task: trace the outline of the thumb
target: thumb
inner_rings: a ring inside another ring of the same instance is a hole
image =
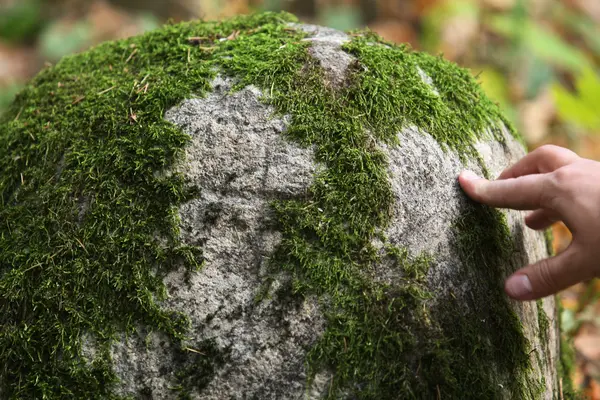
[[[554,294],[570,286],[593,277],[593,271],[588,271],[583,263],[577,263],[577,252],[572,244],[567,250],[557,256],[545,259],[521,269],[507,279],[505,286],[506,293],[511,297],[518,300],[533,300]]]

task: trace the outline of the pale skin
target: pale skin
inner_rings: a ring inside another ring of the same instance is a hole
[[[478,202],[495,207],[531,211],[524,220],[530,229],[541,230],[548,228],[555,222],[562,221],[569,229],[573,236],[573,241],[565,251],[558,255],[524,267],[508,278],[505,284],[505,291],[511,297],[518,300],[533,300],[554,294],[574,284],[600,276],[600,162],[582,158],[572,151],[558,146],[546,145],[535,150],[507,169],[493,182],[476,176],[473,172],[465,171],[459,175],[460,185],[470,198]]]

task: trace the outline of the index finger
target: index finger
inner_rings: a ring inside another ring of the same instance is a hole
[[[459,177],[460,185],[469,197],[476,201],[493,207],[504,208],[509,208],[519,210],[536,210],[542,208],[547,208],[549,174],[544,174],[530,175],[514,178],[492,181],[477,176],[473,173],[469,171],[464,171]]]
[[[577,154],[565,148],[552,145],[544,145],[527,154],[516,163],[502,172],[497,179],[510,179],[532,174],[542,174],[552,172],[557,169],[576,161],[579,157]]]

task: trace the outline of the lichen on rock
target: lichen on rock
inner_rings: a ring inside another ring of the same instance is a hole
[[[386,42],[369,32],[344,33],[298,23],[291,15],[268,13],[222,21],[169,25],[142,36],[106,44],[68,58],[41,73],[20,94],[0,122],[0,363],[0,393],[7,398],[224,398],[297,399],[490,398],[553,399],[559,391],[559,346],[555,305],[551,297],[538,304],[513,304],[502,292],[502,280],[519,266],[546,256],[544,235],[524,230],[521,213],[497,211],[471,203],[459,190],[455,177],[465,165],[491,177],[524,153],[513,130],[468,72],[447,61]]]

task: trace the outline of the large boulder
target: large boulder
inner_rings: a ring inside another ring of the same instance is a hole
[[[102,45],[45,69],[19,94],[0,126],[0,398],[270,399],[551,399],[567,397],[554,298],[524,304],[510,301],[502,291],[503,280],[521,266],[548,256],[546,236],[524,228],[522,213],[493,210],[470,202],[458,188],[456,177],[464,167],[492,177],[526,153],[516,134],[468,72],[440,58],[384,42],[370,31],[350,34],[298,23],[288,14],[264,14],[225,21],[171,25],[145,35]]]

